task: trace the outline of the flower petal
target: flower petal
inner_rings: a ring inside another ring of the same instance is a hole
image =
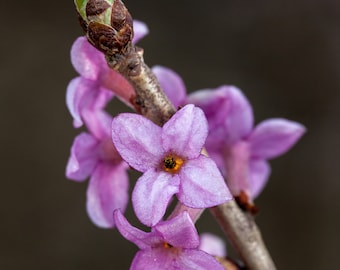
[[[112,139],[116,148],[124,160],[132,167],[139,171],[144,172],[150,168],[158,167],[163,155],[163,151],[161,141],[161,128],[146,118],[140,115],[128,113],[122,113],[113,119],[112,126]]]
[[[110,92],[98,86],[97,82],[85,79],[81,77],[78,77],[72,80],[71,80],[67,88],[66,100],[67,106],[74,120],[73,126],[77,128],[83,125],[83,114],[84,110],[92,110],[90,111],[101,109],[105,107],[109,100],[113,97],[113,93]]]
[[[82,181],[86,179],[93,171],[98,161],[98,141],[91,135],[87,133],[82,133],[76,137],[71,148],[71,153],[67,164],[66,171],[66,177],[70,179],[78,181]]]
[[[158,172],[152,169],[150,169],[143,174],[138,180],[136,184],[132,193],[132,201],[135,213],[139,220],[144,224],[150,227],[156,224],[161,220],[165,213],[167,207],[171,198],[174,194],[178,192],[179,179],[177,175],[173,176],[171,174],[163,172]]]
[[[87,41],[86,37],[81,36],[77,38],[73,44],[71,50],[71,61],[76,71],[83,77],[92,80],[97,80],[100,75],[100,73],[104,71],[109,69],[106,63],[105,58],[103,53],[99,51]]]
[[[199,158],[187,161],[181,169],[179,175],[181,183],[180,186],[180,190],[177,196],[182,203],[190,207],[197,208],[206,208],[215,206],[233,198],[228,189],[221,174],[216,165],[211,159],[201,155]]]
[[[264,121],[257,125],[249,138],[249,142],[251,143],[251,149],[252,157],[261,158],[267,159],[274,158],[288,151],[300,138],[304,134],[306,130],[304,126],[296,122],[277,118],[279,119],[271,119]]]
[[[146,24],[143,22],[137,20],[133,20],[133,24],[134,36],[132,41],[134,44],[136,43],[146,35],[149,33],[149,30]]]
[[[147,233],[138,229],[130,224],[123,215],[120,210],[115,210],[113,214],[114,221],[117,228],[124,238],[130,241],[136,245],[142,250],[146,249],[147,250],[151,248],[153,237],[150,238],[150,233]]]
[[[111,133],[111,131],[112,119],[114,118],[104,111],[100,110],[90,111],[92,110],[85,110],[83,113],[84,119],[86,126],[91,133],[92,134],[99,140],[105,140],[110,137]]]
[[[226,256],[226,243],[219,237],[210,233],[202,233],[200,236],[200,242],[199,249],[213,256],[224,257]]]
[[[171,269],[200,270],[223,270],[225,269],[215,258],[208,254],[200,250],[184,249],[180,254],[176,260],[176,267]]]
[[[219,140],[223,139],[226,144],[231,144],[246,136],[251,131],[253,124],[253,114],[251,106],[241,90],[233,86],[222,86],[214,90],[202,90],[190,95],[188,98],[188,102],[192,102],[199,107],[202,108],[208,120],[209,126],[209,137],[214,136],[213,140]]]
[[[188,248],[197,248],[199,244],[199,237],[196,229],[188,213],[184,212],[171,219],[158,223],[152,230],[159,232],[167,243],[171,244],[173,247]]]
[[[160,66],[155,66],[151,69],[156,76],[162,88],[174,106],[176,108],[177,108],[185,103],[186,95],[186,89],[183,81],[179,75],[172,70],[171,69]]]
[[[163,269],[172,270],[179,270],[177,269],[183,270],[185,269],[180,268],[175,268],[175,263],[174,259],[175,255],[162,248],[155,248],[157,249],[139,251],[135,256],[130,267],[130,270],[143,270],[147,269],[154,270],[165,270]]]
[[[194,158],[198,157],[207,137],[208,131],[207,121],[202,110],[198,108],[191,104],[189,104],[181,109],[163,126],[162,137],[163,146],[165,151],[169,151],[186,158]]]
[[[251,198],[254,199],[260,194],[266,184],[271,171],[270,165],[269,165],[267,161],[260,159],[252,159],[249,164],[249,182],[251,193]]]
[[[128,186],[129,184],[127,172],[126,173],[127,164],[123,163],[117,166],[102,162],[95,169],[90,180],[87,192],[87,211],[92,221],[98,226],[104,228],[109,228],[114,226],[113,213],[114,209],[120,209],[124,211],[128,202]]]

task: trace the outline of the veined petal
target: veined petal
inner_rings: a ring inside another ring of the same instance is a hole
[[[156,224],[161,220],[165,213],[167,207],[171,198],[174,194],[178,192],[179,179],[177,175],[172,176],[171,174],[163,172],[158,172],[153,169],[150,169],[143,174],[137,181],[132,194],[132,201],[135,213],[139,220],[144,224],[150,227]]]
[[[271,171],[271,170],[270,166],[267,161],[260,159],[251,159],[249,163],[249,182],[251,193],[251,198],[254,199],[260,194],[266,184]]]
[[[76,137],[71,148],[71,152],[66,169],[66,177],[70,179],[78,181],[82,181],[86,179],[93,171],[98,161],[98,141],[94,137],[87,133],[82,133]]]
[[[176,266],[176,260],[175,262],[176,255],[170,251],[165,250],[167,249],[161,248],[155,248],[157,249],[145,250],[139,251],[135,256],[130,267],[130,270],[143,270],[147,269],[154,270],[184,270],[184,268],[175,268]]]
[[[132,41],[134,44],[136,43],[146,35],[149,33],[149,30],[146,24],[143,22],[136,20],[133,21],[134,36]]]
[[[86,126],[91,133],[92,134],[99,140],[104,140],[108,138],[110,138],[112,121],[113,117],[104,111],[100,110],[96,110],[94,111],[90,110],[86,110],[83,112],[83,116]]]
[[[227,102],[225,108],[226,112],[225,127],[227,136],[226,141],[228,144],[233,143],[244,137],[248,135],[251,130],[253,126],[253,113],[252,108],[249,102],[245,96],[241,91],[241,90],[231,85],[227,90]]]
[[[226,144],[231,144],[248,135],[253,126],[253,116],[252,107],[242,92],[237,88],[233,86],[223,86],[213,90],[202,90],[190,95],[188,101],[193,103],[203,109],[207,117],[210,129],[209,128],[210,133],[209,136],[215,136],[219,139],[223,138]]]
[[[176,267],[169,269],[194,270],[225,270],[225,269],[215,258],[208,254],[200,250],[187,249],[183,249],[181,253],[176,260]]]
[[[177,112],[163,127],[162,134],[162,141],[164,150],[168,152],[173,152],[183,157],[188,158],[194,158],[198,157],[207,137],[208,131],[207,121],[202,110],[198,108],[191,104],[184,107]]]
[[[278,119],[270,119],[262,122],[258,124],[248,139],[251,145],[251,149],[252,157],[259,158],[267,159],[274,158],[288,151],[300,138],[304,134],[306,130],[304,126],[296,122],[284,119]]]
[[[194,104],[199,107],[203,110],[208,120],[209,128],[213,133],[216,128],[223,125],[226,118],[226,113],[225,108],[228,103],[228,86],[222,86],[215,89],[202,89],[194,92],[188,95],[187,102]]]
[[[90,180],[87,192],[87,211],[91,219],[97,226],[105,228],[110,228],[114,226],[113,213],[114,209],[120,209],[124,211],[127,205],[129,195],[128,194],[128,184],[129,186],[128,176],[126,171],[127,167],[123,162],[119,165],[112,165],[108,163],[100,162],[94,171]]]
[[[199,237],[196,229],[188,213],[184,212],[175,217],[170,220],[168,220],[158,223],[153,229],[158,232],[163,236],[166,241],[174,247],[187,248],[197,248],[199,244]]]
[[[98,86],[97,82],[85,79],[86,78],[78,77],[72,80],[71,80],[67,88],[66,100],[67,106],[74,120],[74,127],[79,128],[83,123],[83,110],[93,110],[100,109],[104,108],[109,100],[113,97],[113,93],[110,92]]]
[[[73,44],[71,50],[71,61],[75,69],[79,74],[85,78],[92,80],[97,80],[104,68],[105,69],[109,69],[106,63],[105,59],[104,54],[99,51],[87,41],[86,37],[82,36],[77,38]]]
[[[112,139],[116,148],[124,160],[132,167],[139,171],[144,172],[150,168],[154,168],[158,167],[164,154],[161,142],[161,128],[146,118],[140,115],[128,113],[122,113],[113,119],[112,126]]]
[[[218,205],[233,198],[228,189],[221,174],[216,165],[211,159],[202,155],[196,159],[188,160],[182,167],[179,175],[181,183],[180,186],[180,190],[177,196],[182,203],[190,207],[197,208],[206,208]]]
[[[130,241],[136,245],[141,249],[143,250],[147,250],[151,249],[152,240],[153,237],[150,238],[150,233],[147,233],[138,229],[130,224],[122,214],[120,210],[115,210],[113,214],[114,221],[117,228],[124,238]]]
[[[174,106],[177,109],[180,105],[184,105],[186,97],[186,89],[183,81],[179,75],[172,70],[171,69],[160,66],[155,66],[151,69],[156,76],[162,88]]]

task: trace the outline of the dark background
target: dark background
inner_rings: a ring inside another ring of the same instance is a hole
[[[291,152],[271,162],[273,171],[268,185],[257,202],[261,210],[257,220],[267,245],[279,269],[334,269],[338,267],[340,244],[340,198],[339,128],[340,82],[338,78],[340,63],[340,2],[336,0],[271,0],[177,1],[125,0],[126,4],[134,17],[147,23],[151,32],[140,44],[145,50],[145,60],[150,66],[160,64],[176,70],[183,78],[189,91],[227,84],[239,86],[253,105],[256,122],[273,117],[284,117],[303,123],[309,131]],[[79,131],[73,129],[71,118],[65,106],[65,92],[67,84],[76,74],[70,63],[69,52],[73,41],[82,33],[77,21],[72,1],[1,1],[0,86],[1,153],[0,218],[0,269],[128,269],[136,248],[120,236],[117,231],[100,229],[92,225],[85,212],[85,194],[87,183],[79,184],[68,180],[63,176],[73,138]],[[207,212],[197,225],[200,232],[211,230],[221,234],[218,226]]]

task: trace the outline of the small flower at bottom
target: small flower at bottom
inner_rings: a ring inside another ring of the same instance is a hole
[[[137,245],[140,249],[135,256],[130,268],[132,270],[141,270],[145,269],[156,270],[161,270],[165,269],[172,270],[223,270],[223,266],[210,255],[204,252],[199,249],[199,238],[196,229],[189,216],[188,213],[184,212],[170,220],[161,222],[154,226],[149,233],[140,230],[132,226],[124,217],[118,209],[114,213],[114,218],[117,228],[123,236],[123,237]]]
[[[138,180],[132,194],[132,200],[135,212],[142,223],[149,226],[154,225],[160,221],[164,214],[168,204],[173,195],[176,194],[180,202],[189,207],[196,208],[205,208],[218,205],[232,198],[222,176],[213,160],[200,154],[206,139],[208,130],[206,119],[202,110],[190,104],[180,110],[161,128],[141,115],[125,113],[115,117],[112,123],[112,138],[115,146],[122,157],[129,165],[139,171],[144,173]]]

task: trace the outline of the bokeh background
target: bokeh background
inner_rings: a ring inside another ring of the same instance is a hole
[[[266,243],[279,269],[337,269],[340,249],[340,157],[339,119],[340,113],[340,2],[336,0],[270,0],[178,1],[126,0],[125,3],[134,17],[147,23],[151,32],[139,45],[145,49],[145,60],[150,66],[160,64],[176,70],[183,78],[189,91],[232,83],[242,89],[253,105],[256,122],[273,117],[284,117],[303,123],[309,130],[301,141],[287,154],[271,162],[273,172],[268,185],[257,202],[260,209],[257,221]],[[70,63],[69,52],[73,41],[81,34],[72,0],[48,1],[1,2],[0,83],[1,156],[0,215],[0,270],[19,269],[128,269],[136,248],[120,236],[117,231],[99,229],[90,222],[85,212],[85,193],[88,183],[75,183],[65,178],[64,171],[73,139],[79,131],[73,129],[71,118],[65,105],[65,90],[68,83],[76,74]],[[223,235],[208,211],[198,223],[199,232],[209,231]],[[127,215],[135,222],[130,207]],[[123,108],[114,106],[113,110],[119,111]]]

